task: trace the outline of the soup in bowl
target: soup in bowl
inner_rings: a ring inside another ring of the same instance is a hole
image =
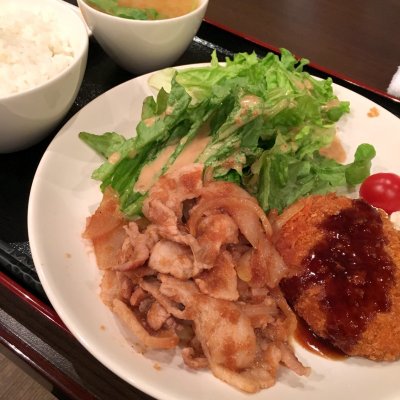
[[[186,14],[196,9],[199,4],[199,0],[126,0],[86,0],[86,2],[94,8],[112,15],[130,19],[151,20],[165,19],[178,17]]]
[[[78,0],[78,4],[85,20],[94,37],[106,52],[119,66],[136,75],[152,71],[172,65],[183,53],[187,48],[195,35],[202,21],[208,4],[208,0],[189,0],[185,1],[137,0]],[[137,10],[159,16],[153,19],[135,19],[126,17],[128,10]],[[96,2],[104,4],[102,10],[97,6],[91,3]],[[183,15],[175,16],[173,15],[183,13]],[[124,10],[125,14],[120,10]]]

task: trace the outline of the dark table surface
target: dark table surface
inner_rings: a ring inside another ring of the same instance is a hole
[[[27,150],[10,154],[0,154],[0,349],[8,348],[24,361],[26,365],[40,373],[53,387],[54,392],[59,398],[144,399],[150,398],[121,380],[90,355],[68,331],[51,307],[38,282],[30,257],[27,229],[27,209],[31,184],[37,166],[46,148],[58,130],[68,119],[89,102],[112,87],[134,77],[121,69],[104,53],[95,40],[91,38],[87,68],[82,86],[77,98],[65,119],[45,140]],[[342,0],[330,1],[282,0],[278,2],[255,0],[211,0],[205,21],[191,45],[175,65],[208,61],[213,49],[217,49],[221,59],[239,51],[255,51],[262,56],[269,50],[284,46],[298,55],[310,58],[314,66],[309,69],[315,75],[326,77],[326,70],[331,71],[335,81],[371,99],[400,117],[400,102],[382,95],[400,60],[399,24],[395,21],[400,14],[400,3],[396,0],[384,0],[380,2],[354,0],[346,3]],[[241,35],[235,35],[219,28],[222,26]]]
[[[309,58],[313,63],[326,70],[385,92],[400,63],[400,2],[396,0],[335,0],[245,0],[210,0],[206,18],[233,31],[244,33],[248,38],[267,43],[277,48],[284,47],[301,57]]]

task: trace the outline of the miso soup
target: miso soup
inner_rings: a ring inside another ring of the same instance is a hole
[[[199,0],[86,0],[87,3],[98,10],[112,15],[130,19],[149,20],[164,19],[178,17],[193,11],[199,5]]]

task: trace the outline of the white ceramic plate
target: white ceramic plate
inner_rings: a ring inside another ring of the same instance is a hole
[[[133,348],[131,340],[109,310],[103,305],[98,296],[98,288],[100,277],[92,252],[82,239],[81,234],[85,226],[85,220],[96,208],[101,198],[98,183],[90,178],[91,173],[101,162],[100,158],[78,138],[78,133],[84,130],[100,134],[112,130],[128,136],[134,135],[136,125],[139,120],[143,98],[152,93],[147,84],[149,75],[145,75],[118,86],[97,98],[80,111],[64,126],[46,151],[36,172],[30,196],[28,216],[29,236],[33,258],[41,281],[51,303],[66,325],[81,343],[101,362],[120,377],[148,394],[163,400],[210,399],[249,399],[250,397],[216,379],[208,371],[192,371],[186,368],[177,352],[152,352],[145,355],[138,354]],[[296,352],[301,361],[313,369],[310,378],[301,378],[282,367],[279,373],[278,383],[272,388],[251,396],[252,399],[284,400],[330,400],[360,398],[364,400],[394,400],[400,398],[400,363],[377,363],[357,358],[340,361],[327,360],[296,346]],[[373,102],[340,86],[334,86],[339,99],[351,101],[351,113],[342,120],[339,126],[339,134],[351,159],[358,144],[365,142],[373,144],[378,152],[373,162],[373,171],[388,171],[400,173],[400,120]],[[367,114],[373,106],[379,111],[379,117],[371,118]]]

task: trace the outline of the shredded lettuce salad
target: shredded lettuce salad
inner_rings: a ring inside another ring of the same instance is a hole
[[[335,123],[345,114],[349,112],[349,103],[338,100],[333,93],[332,79],[318,80],[302,69],[309,61],[305,59],[298,61],[288,50],[282,49],[280,57],[271,52],[261,59],[255,54],[240,53],[220,64],[214,51],[210,66],[176,70],[167,69],[155,74],[150,83],[159,89],[157,98],[150,96],[144,99],[141,120],[136,127],[137,135],[133,138],[126,139],[117,133],[109,132],[99,135],[81,131],[79,136],[82,140],[105,158],[104,163],[94,171],[92,177],[100,181],[102,191],[111,186],[120,196],[121,209],[128,218],[139,216],[146,193],[135,192],[134,188],[143,167],[158,156],[166,146],[176,144],[175,149],[159,173],[163,174],[207,123],[210,141],[197,159],[212,171],[213,179],[236,182],[256,197],[265,211],[276,209],[280,212],[299,198],[312,194],[322,194],[334,191],[340,187],[353,186],[362,182],[370,173],[371,161],[375,155],[375,148],[369,144],[360,144],[354,155],[354,161],[345,165],[320,155],[319,150],[330,145],[335,136]]]

